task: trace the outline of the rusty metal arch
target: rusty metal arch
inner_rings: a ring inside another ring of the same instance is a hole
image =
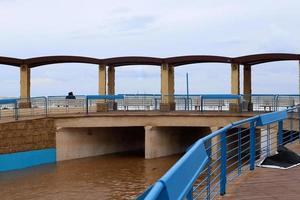
[[[122,66],[135,65],[152,65],[159,66],[163,63],[163,59],[159,58],[152,57],[134,56],[129,56],[125,57],[118,57],[108,58],[103,60],[103,63],[109,66],[118,67]]]
[[[267,53],[265,54],[257,54],[238,57],[233,58],[220,56],[206,55],[192,55],[172,57],[165,58],[149,57],[137,56],[117,57],[102,59],[94,58],[90,57],[76,56],[51,56],[37,57],[26,59],[21,59],[9,57],[0,57],[0,64],[14,66],[18,67],[23,64],[27,64],[31,68],[49,64],[68,63],[75,63],[98,64],[103,64],[116,67],[132,65],[150,65],[159,66],[164,63],[167,63],[176,67],[189,64],[204,63],[234,63],[246,65],[255,65],[269,62],[282,61],[296,60],[300,60],[300,54],[278,53]]]
[[[231,60],[233,60],[229,57],[218,56],[206,55],[190,55],[188,56],[180,56],[167,58],[166,57],[165,62],[176,67],[179,66],[191,64],[204,63],[231,63]]]
[[[21,59],[9,57],[1,57],[0,55],[0,64],[13,66],[18,67],[23,63],[23,60]]]
[[[243,64],[254,65],[261,64],[269,62],[284,61],[300,60],[300,55],[298,54],[280,53],[268,53],[264,54],[258,54],[243,56],[234,58],[233,61],[234,62],[239,64]]]
[[[77,63],[94,64],[98,64],[102,63],[102,60],[96,58],[77,56],[47,56],[43,57],[37,57],[23,60],[26,65],[27,63],[29,67],[32,68],[44,65],[54,64],[65,63]]]

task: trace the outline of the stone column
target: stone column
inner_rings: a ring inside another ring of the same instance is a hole
[[[108,69],[108,95],[114,95],[115,93],[115,68],[113,66],[109,66]]]
[[[243,94],[245,95],[244,97],[248,106],[248,111],[253,111],[253,106],[251,102],[252,86],[252,80],[251,65],[244,65],[244,71],[243,69],[244,75],[244,84],[243,88],[244,90]]]
[[[98,88],[99,86],[98,91],[99,95],[106,95],[106,66],[105,64],[101,64],[100,66],[99,64],[99,75],[98,79],[99,83]],[[108,102],[107,104],[106,100],[99,100],[96,104],[97,108],[97,112],[107,112],[108,110]]]
[[[175,110],[174,93],[174,67],[164,63],[161,67],[161,89],[162,101],[160,105],[160,110],[164,111],[168,111]]]
[[[239,64],[233,63],[232,62],[231,69],[231,94],[235,95],[239,95],[240,93],[240,68]],[[230,104],[230,111],[234,112],[238,112],[240,110],[239,107],[239,101],[237,100],[232,100]]]
[[[21,100],[19,104],[19,107],[22,108],[29,108],[31,107],[30,98],[30,85],[31,87],[30,78],[31,72],[29,66],[25,64],[20,66],[20,96]]]
[[[108,95],[115,95],[115,70],[114,66],[109,66],[108,69],[108,84],[107,82],[108,90]],[[114,102],[113,100],[112,104],[113,110],[117,110],[117,102]]]

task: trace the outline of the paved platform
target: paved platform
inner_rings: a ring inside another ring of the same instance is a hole
[[[254,172],[250,172],[246,175],[243,175],[234,182],[229,184],[228,190],[225,196],[220,199],[224,200],[236,200],[248,200],[252,199],[267,200],[272,200],[276,199],[285,200],[300,200],[300,194],[299,190],[300,184],[300,165],[291,169],[286,170],[263,168],[256,168]],[[295,143],[288,145],[288,147],[298,153],[300,153],[300,145],[298,140]]]

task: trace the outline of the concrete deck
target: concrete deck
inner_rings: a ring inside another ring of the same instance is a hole
[[[286,170],[263,168],[256,168],[253,172],[249,172],[247,175],[243,175],[234,182],[229,184],[228,190],[225,196],[220,199],[224,200],[231,199],[246,200],[254,199],[265,200],[272,200],[276,199],[285,200],[300,200],[300,194],[299,190],[300,184],[300,165],[291,169]],[[300,147],[299,140],[293,144],[287,146],[295,151],[295,152],[300,153]]]

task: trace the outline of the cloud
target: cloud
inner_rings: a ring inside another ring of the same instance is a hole
[[[191,54],[208,54],[230,56],[269,52],[286,52],[299,53],[300,49],[299,8],[300,2],[296,0],[284,1],[262,0],[233,0],[229,1],[219,0],[206,1],[200,0],[175,1],[171,0],[151,1],[129,0],[125,1],[113,0],[108,1],[100,0],[89,0],[85,1],[73,0],[62,1],[58,0],[47,1],[29,0],[25,1],[17,0],[12,1],[2,0],[0,4],[1,43],[0,55],[24,58],[45,55],[79,55],[103,58],[114,56],[139,55],[164,57]],[[52,66],[46,66],[33,70],[33,78],[47,88],[46,92],[41,89],[33,89],[33,95],[64,93],[69,90],[75,88],[81,93],[97,93],[97,66],[91,66],[75,64],[65,64],[60,67]],[[191,89],[193,93],[208,92],[229,92],[230,82],[229,66],[224,64],[221,71],[217,65],[200,64],[196,66],[178,68],[176,73],[177,77],[176,91],[185,92],[185,73],[190,72],[192,82]],[[117,76],[123,82],[117,85],[117,91],[159,91],[159,68],[143,67],[119,68]],[[12,73],[5,67],[0,66],[0,95],[13,94],[18,95],[18,73]],[[273,92],[286,90],[294,93],[298,92],[297,82],[291,82],[283,78],[279,89],[273,87],[271,83],[278,84],[278,80],[268,79],[268,84],[261,84],[255,85],[256,91]],[[288,71],[292,74],[296,74],[297,64],[283,62],[272,70],[273,78],[278,78],[284,66],[291,66]],[[262,82],[261,77],[270,70],[267,65],[263,65],[262,70],[255,72],[254,81]],[[49,80],[56,80],[54,88],[47,85]],[[10,79],[15,80],[14,84],[7,84]],[[134,80],[138,80],[138,86]]]

